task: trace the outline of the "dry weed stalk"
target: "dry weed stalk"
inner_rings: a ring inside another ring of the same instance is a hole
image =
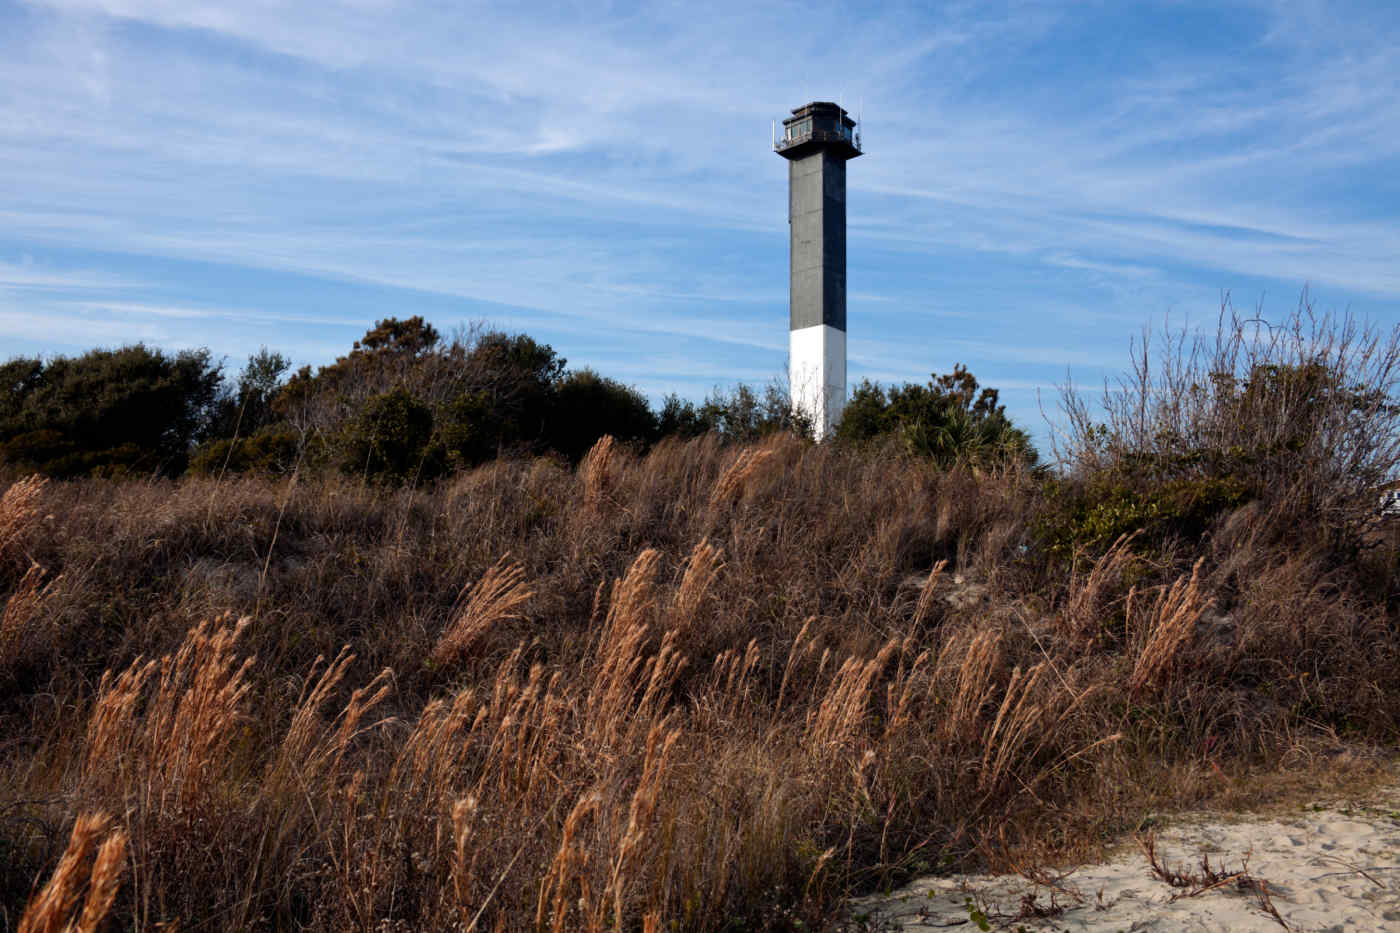
[[[0,560],[7,559],[16,542],[26,531],[38,513],[37,501],[48,480],[42,476],[35,474],[12,483],[0,498]]]
[[[519,671],[522,648],[517,648],[500,668],[490,694],[481,699],[471,688],[460,692],[449,702],[430,702],[400,750],[382,786],[377,812],[401,815],[383,821],[366,862],[379,866],[378,871],[392,871],[397,847],[408,844],[447,869],[452,891],[442,894],[465,911],[469,894],[480,890],[481,873],[492,863],[494,833],[500,833],[502,818],[511,824],[538,815],[531,837],[551,818],[565,789],[559,783],[571,764],[563,757],[578,751],[568,722],[569,704],[559,694],[562,674],[534,664],[523,678]],[[524,842],[509,866],[497,873],[495,882],[477,909],[482,912],[526,848]],[[430,837],[407,842],[414,825],[424,825]],[[355,851],[353,836],[346,839],[347,853]]]
[[[656,612],[655,583],[660,556],[656,550],[648,549],[638,555],[622,580],[614,585],[612,599],[593,663],[594,670],[585,705],[585,732],[603,747],[614,745],[636,724],[648,724],[660,714],[671,685],[688,661],[675,650],[676,631],[665,632],[654,655],[647,651],[650,627],[649,620]]]
[[[724,550],[711,544],[708,538],[702,538],[689,555],[681,584],[676,594],[671,616],[674,627],[681,627],[694,623],[711,586],[724,566]]]
[[[1189,578],[1180,578],[1160,594],[1150,614],[1129,682],[1129,690],[1135,694],[1150,686],[1162,683],[1170,671],[1181,649],[1191,638],[1199,620],[1210,604],[1210,599],[1200,591],[1200,572],[1205,558],[1199,558]]]
[[[279,746],[277,755],[264,786],[267,793],[302,791],[337,777],[345,754],[366,715],[386,699],[392,691],[390,669],[383,669],[367,684],[354,690],[346,705],[336,717],[333,731],[323,727],[320,717],[321,710],[344,678],[355,657],[346,645],[331,663],[320,669],[325,658],[318,656],[307,679],[286,734]]]
[[[613,435],[603,435],[590,449],[579,464],[578,473],[583,486],[585,504],[595,505],[601,502],[609,488],[612,468],[617,452],[617,446]]]
[[[1239,890],[1252,892],[1260,909],[1286,930],[1292,929],[1273,904],[1267,881],[1250,874],[1248,869],[1250,857],[1248,853],[1242,857],[1239,869],[1231,872],[1223,865],[1213,867],[1207,853],[1200,854],[1197,870],[1191,870],[1183,865],[1175,867],[1158,857],[1155,832],[1150,830],[1145,836],[1138,838],[1152,875],[1177,890],[1171,897],[1172,901],[1186,897],[1195,897],[1228,885],[1233,885]]]
[[[937,585],[947,564],[947,560],[940,560],[933,566],[921,587],[916,605],[913,620],[914,625],[921,625],[928,617],[933,605]]]
[[[646,736],[643,762],[626,811],[626,823],[616,823],[620,811],[605,806],[612,789],[600,784],[580,797],[565,822],[563,836],[539,891],[536,925],[542,929],[548,916],[551,933],[561,933],[565,930],[585,930],[592,933],[629,928],[628,916],[635,918],[635,912],[629,909],[630,894],[642,887],[644,846],[659,815],[660,796],[669,770],[669,761],[683,730],[667,716],[651,724]],[[606,881],[599,890],[591,883],[593,856],[584,841],[586,820],[607,847]]]
[[[1052,896],[1051,906],[1054,907],[1054,894],[1058,893],[1081,906],[1087,898],[1079,887],[1069,882],[1070,877],[1079,869],[1055,870],[1044,865],[1044,854],[1036,849],[1021,855],[1016,854],[1006,837],[1006,826],[998,827],[997,835],[1000,845],[996,852],[997,859],[1006,863],[1007,873],[1019,875],[1029,881],[1038,888],[1044,888],[1050,891]],[[1029,918],[1030,914],[1023,912],[1022,919]],[[1033,891],[1029,896],[1033,899],[1037,896]],[[1023,908],[1027,904],[1023,897]]]
[[[156,662],[136,661],[114,680],[110,670],[104,674],[89,722],[82,775],[89,789],[115,791],[124,797],[135,792],[143,811],[163,818],[184,812],[196,799],[209,792],[214,775],[226,764],[226,751],[243,713],[243,702],[250,688],[245,676],[254,658],[237,663],[232,650],[250,621],[246,616],[231,624],[227,616],[213,622],[206,620],[191,629],[179,651]],[[160,675],[139,717],[138,708],[155,671]]]
[[[456,904],[464,908],[469,903],[472,892],[472,879],[477,861],[478,849],[474,846],[470,847],[470,857],[468,851],[475,816],[478,809],[478,801],[473,795],[455,801],[452,809],[453,847],[451,869],[451,877]]]
[[[559,671],[547,672],[543,665],[532,665],[523,683],[516,687],[508,704],[493,701],[484,718],[479,714],[475,723],[494,724],[494,732],[483,732],[488,749],[477,786],[477,793],[486,793],[493,774],[496,788],[502,800],[524,807],[544,804],[558,788],[559,758],[566,753],[560,747],[567,733],[566,722],[571,698],[560,695],[564,675]]]
[[[808,747],[813,749],[842,747],[854,740],[864,723],[876,680],[902,645],[899,639],[890,639],[873,658],[864,661],[856,657],[847,658],[834,676],[824,698],[808,716],[804,740]]]
[[[1150,829],[1145,836],[1137,839],[1148,861],[1151,874],[1171,887],[1187,892],[1184,896],[1196,896],[1225,882],[1236,878],[1243,874],[1245,865],[1240,872],[1226,874],[1212,868],[1207,854],[1202,855],[1199,871],[1193,872],[1183,865],[1174,867],[1158,856],[1156,832]],[[1175,894],[1172,899],[1183,895]]]
[[[526,587],[524,569],[507,554],[492,566],[474,586],[462,593],[466,600],[438,641],[432,656],[434,663],[441,666],[455,662],[465,655],[491,628],[503,622],[521,618],[520,608],[535,596],[534,591]]]
[[[541,734],[541,716],[551,707],[542,668],[535,666],[523,683],[518,672],[522,650],[518,647],[499,668],[491,694],[482,702],[474,689],[463,689],[448,702],[435,699],[426,706],[393,762],[386,786],[391,788],[397,801],[406,806],[436,808],[460,794],[465,783],[478,799],[494,798],[511,799],[512,788],[521,786],[522,774],[527,782],[539,755],[531,756],[527,736]]]
[[[1085,740],[1084,744],[1074,747],[1065,742],[1067,725],[1088,702],[1108,689],[1106,684],[1096,683],[1080,686],[1068,679],[1047,658],[1018,678],[1019,669],[1014,670],[996,720],[984,739],[984,752],[981,782],[984,787],[994,787],[1011,775],[1017,762],[1026,763],[1037,761],[1047,749],[1060,747],[1060,751],[1051,761],[1037,766],[1021,786],[1025,789],[1058,776],[1067,765],[1124,738],[1120,732]],[[1019,697],[1012,698],[1019,685]]]
[[[1076,571],[1069,588],[1069,595],[1062,617],[1066,632],[1086,646],[1090,645],[1097,639],[1100,623],[1104,615],[1102,601],[1106,593],[1122,579],[1124,571],[1134,556],[1131,547],[1139,532],[1119,536],[1103,555],[1093,563],[1086,575]]]
[[[468,687],[455,695],[450,703],[439,699],[431,700],[420,714],[412,730],[399,751],[392,766],[388,783],[396,788],[396,793],[406,800],[445,800],[451,793],[455,783],[459,778],[462,759],[468,750],[472,733],[486,720],[486,710],[478,708],[476,692]]]
[[[606,918],[600,911],[610,899],[615,927],[621,927],[625,916],[624,901],[629,890],[636,888],[642,876],[642,847],[657,816],[659,799],[668,770],[668,764],[673,748],[681,736],[681,727],[673,724],[669,715],[653,724],[646,737],[645,754],[640,776],[628,808],[627,824],[614,854],[608,886],[599,902],[598,929],[602,928]]]
[[[784,707],[784,702],[792,676],[799,662],[811,654],[815,647],[815,641],[807,639],[812,626],[818,621],[816,616],[806,618],[789,651],[783,674],[775,709],[781,711]]]
[[[1000,666],[1003,656],[1003,638],[999,632],[990,629],[950,640],[940,654],[938,667],[943,670],[956,666],[956,683],[946,712],[939,724],[939,735],[945,740],[970,741],[981,732],[980,724],[982,713],[996,686],[994,671]]]
[[[886,715],[884,737],[887,742],[905,729],[916,727],[921,699],[926,696],[930,686],[928,668],[932,655],[929,650],[920,651],[906,668],[904,661],[913,647],[913,638],[906,640],[900,651],[901,663],[898,671],[886,689]]]
[[[537,904],[536,927],[542,930],[548,916],[550,933],[565,933],[570,908],[576,901],[571,896],[573,884],[578,886],[577,904],[587,904],[591,899],[591,889],[587,880],[591,859],[588,849],[579,841],[586,821],[596,814],[602,799],[601,791],[594,789],[581,795],[565,820],[561,841],[540,886]]]
[[[710,506],[712,510],[734,503],[741,495],[747,484],[776,453],[774,442],[761,445],[748,446],[739,451],[732,463],[728,466],[716,481],[710,497]]]
[[[31,626],[45,598],[62,577],[57,578],[41,586],[45,571],[39,564],[33,563],[22,578],[0,614],[0,672],[4,671],[18,658],[22,648],[34,635]]]
[[[725,651],[716,656],[712,665],[703,706],[726,721],[733,721],[737,719],[744,704],[748,701],[752,685],[752,675],[761,655],[758,640],[752,638],[742,653],[735,649]]]
[[[76,821],[68,844],[50,880],[32,899],[21,917],[18,928],[19,933],[93,933],[107,916],[119,890],[127,853],[128,835],[120,827],[108,833],[110,819],[104,812],[82,814]],[[95,848],[96,854],[89,872],[86,866]],[[106,838],[98,845],[97,839],[105,834]]]
[[[1041,662],[1023,674],[1021,667],[1014,668],[996,717],[984,740],[984,750],[979,777],[979,786],[986,788],[998,785],[1005,774],[1016,753],[1023,748],[1041,727],[1046,709],[1041,699],[1043,685],[1048,681],[1051,670],[1048,662]]]

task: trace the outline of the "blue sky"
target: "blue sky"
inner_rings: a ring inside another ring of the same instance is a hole
[[[849,344],[851,380],[921,381],[960,362],[1002,392],[1013,417],[1045,436],[1037,391],[1052,414],[1057,383],[1095,384],[1126,365],[1129,339],[1165,319],[1213,326],[1222,294],[1281,316],[1307,284],[1320,308],[1352,311],[1388,328],[1400,321],[1400,11],[1389,3],[630,3],[491,4],[337,0],[309,3],[221,0],[0,0],[0,355],[68,353],[138,341],[173,348],[209,346],[235,369],[263,344],[304,363],[328,363],[380,317],[423,314],[444,331],[479,320],[546,340],[575,366],[592,366],[657,398],[671,390],[694,399],[739,380],[762,384],[785,371],[787,344],[786,163],[769,150],[770,122],[810,99],[838,99],[862,116],[866,155],[849,164]]]

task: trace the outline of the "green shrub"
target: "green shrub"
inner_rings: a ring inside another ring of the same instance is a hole
[[[752,442],[779,432],[787,432],[803,437],[812,437],[812,427],[809,420],[801,413],[793,410],[791,399],[785,388],[775,383],[766,384],[761,394],[742,382],[731,392],[714,391],[697,410],[695,421],[704,426],[705,431],[717,434],[728,442]],[[687,420],[682,408],[680,421],[683,425]]]
[[[587,369],[572,372],[558,383],[546,434],[548,446],[574,462],[580,460],[600,437],[610,434],[619,441],[645,445],[653,441],[657,433],[657,420],[644,396],[635,389]]]
[[[1206,533],[1217,519],[1253,498],[1251,486],[1238,476],[1185,478],[1146,483],[1127,476],[1100,475],[1084,483],[1054,478],[1045,484],[1047,502],[1035,530],[1052,555],[1069,559],[1077,554],[1102,555],[1119,537],[1136,534],[1133,544],[1138,550],[1154,550],[1172,539],[1194,539]]]
[[[288,424],[282,423],[266,426],[247,437],[214,439],[206,442],[197,448],[190,461],[190,471],[202,475],[220,475],[224,473],[253,473],[279,475],[291,473],[302,459],[301,437]]]
[[[405,444],[417,451],[403,455],[414,461],[405,476],[421,478],[451,468],[474,465],[503,452],[540,452],[545,445],[545,432],[566,363],[551,348],[528,337],[495,331],[473,332],[445,340],[420,318],[381,320],[344,356],[318,370],[305,367],[286,381],[271,404],[272,411],[304,436],[320,436],[331,447],[330,458],[348,470],[385,479],[401,474],[397,462]],[[417,432],[426,423],[438,435],[419,444],[420,437],[375,440],[378,418],[408,417]],[[400,399],[398,416],[382,407],[390,394]]]
[[[97,349],[78,357],[56,357],[45,363],[36,359],[13,359],[0,368],[0,457],[15,465],[54,476],[149,474],[179,475],[185,468],[192,445],[207,427],[220,380],[220,371],[207,350],[185,351],[173,355],[138,344],[113,350]]]
[[[233,384],[225,387],[212,406],[207,436],[215,438],[249,437],[278,419],[272,408],[272,402],[281,390],[283,377],[292,365],[287,357],[263,347],[257,354],[250,355],[247,363]]]
[[[359,474],[370,480],[401,482],[434,478],[446,468],[440,450],[430,446],[433,439],[433,415],[431,409],[405,389],[399,388],[371,398],[346,433],[342,446],[341,468],[344,472]]]
[[[465,393],[446,405],[439,429],[440,442],[453,469],[467,468],[481,464],[497,456],[507,435],[507,431],[499,412],[494,409],[486,392],[479,391],[471,393]]]
[[[951,374],[933,375],[926,386],[912,383],[885,388],[866,380],[857,387],[846,406],[837,429],[838,440],[862,446],[881,440],[893,440],[903,452],[932,460],[945,467],[961,461],[983,466],[1012,463],[1034,464],[1038,458],[1026,433],[1013,425],[999,401],[998,390],[980,386],[974,376],[959,364]]]

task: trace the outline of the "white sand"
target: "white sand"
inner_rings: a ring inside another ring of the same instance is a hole
[[[1247,874],[1261,884],[1280,919],[1269,916],[1254,885],[1235,880],[1199,893],[1173,887],[1153,876],[1141,846],[1126,848],[1105,864],[1080,867],[1049,888],[1020,876],[967,875],[923,878],[889,895],[863,898],[851,905],[849,931],[978,930],[966,903],[970,897],[986,915],[990,929],[1038,931],[1270,931],[1400,931],[1400,791],[1372,796],[1365,804],[1314,804],[1283,817],[1205,816],[1178,819],[1156,835],[1158,863],[1199,873],[1201,855],[1208,854],[1212,868],[1237,873],[1247,856]],[[1053,917],[1035,917],[1021,905],[1028,896],[1040,907],[1066,908]]]

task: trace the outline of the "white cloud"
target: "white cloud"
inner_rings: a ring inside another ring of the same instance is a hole
[[[604,326],[655,339],[705,339],[772,355],[786,352],[784,275],[756,271],[750,255],[766,242],[780,264],[785,239],[783,165],[766,148],[767,121],[814,95],[864,103],[867,156],[851,164],[851,250],[878,251],[890,272],[853,285],[852,308],[890,314],[916,338],[871,346],[866,362],[922,379],[917,347],[934,317],[957,321],[965,346],[1012,367],[1101,361],[1107,328],[1248,278],[1299,286],[1305,280],[1392,303],[1400,301],[1394,175],[1400,151],[1400,79],[1393,16],[1350,17],[1333,5],[1222,6],[1260,21],[1252,42],[1229,54],[1170,43],[1132,63],[1086,74],[1061,46],[1114,9],[1036,2],[873,8],[856,17],[841,5],[719,3],[697,18],[693,4],[650,3],[623,16],[604,7],[567,5],[551,11],[480,3],[432,6],[376,0],[319,4],[185,0],[33,0],[0,27],[0,236],[52,251],[99,251],[355,282],[489,303],[514,320],[580,336]],[[205,306],[233,301],[184,286],[178,300],[145,292],[104,307],[129,319],[178,321],[183,313],[266,326],[312,322]],[[993,302],[1061,323],[1057,342],[1004,341],[982,312]],[[914,300],[929,278],[966,263],[986,263],[1017,281]],[[101,288],[106,271],[23,277],[0,264],[0,288]],[[1066,276],[1081,297],[1036,297],[1051,274]]]
[[[18,262],[0,261],[0,290],[70,291],[77,290],[135,288],[143,283],[100,270],[87,268],[67,269],[34,262],[31,257]]]

